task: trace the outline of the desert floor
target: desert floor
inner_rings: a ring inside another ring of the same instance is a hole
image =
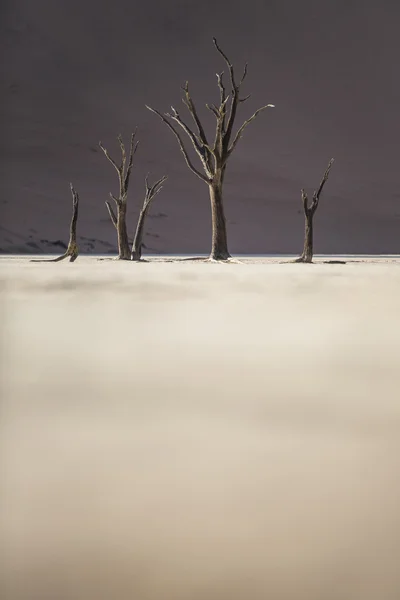
[[[286,264],[283,259],[242,259],[228,264],[152,259],[143,265],[81,256],[75,263],[31,263],[31,257],[4,256],[0,257],[1,363],[0,484],[0,578],[5,600],[399,600],[400,588],[400,258],[342,258],[347,264],[326,264],[321,257],[314,265]]]

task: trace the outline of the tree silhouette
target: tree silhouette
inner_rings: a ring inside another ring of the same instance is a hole
[[[216,74],[220,97],[219,105],[206,105],[216,118],[216,129],[213,143],[209,143],[203,126],[198,116],[194,103],[190,94],[188,81],[183,88],[184,96],[182,100],[191,115],[197,132],[193,131],[186,123],[175,108],[171,107],[172,113],[163,114],[147,105],[145,106],[157,115],[169,128],[175,136],[188,167],[195,175],[208,185],[211,203],[212,223],[212,245],[210,258],[214,260],[226,260],[230,258],[228,248],[226,223],[223,200],[223,185],[227,162],[235,149],[246,128],[258,115],[263,110],[274,105],[269,104],[260,108],[240,126],[235,135],[233,132],[238,106],[251,96],[240,97],[241,88],[247,74],[247,63],[239,81],[236,79],[233,66],[228,58],[218,45],[217,40],[213,38],[214,45],[228,66],[231,93],[227,94],[223,78],[223,72]],[[171,122],[175,122],[187,135],[195,150],[200,160],[203,172],[193,165],[178,129]]]

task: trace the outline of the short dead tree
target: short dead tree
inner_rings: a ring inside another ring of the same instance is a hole
[[[117,172],[119,183],[119,195],[117,197],[110,193],[111,199],[115,202],[117,213],[116,215],[109,201],[105,202],[111,219],[117,231],[118,253],[118,258],[122,260],[130,260],[131,255],[126,223],[127,203],[129,182],[133,164],[133,158],[136,152],[139,142],[135,143],[136,129],[131,136],[129,156],[127,161],[126,150],[121,135],[117,137],[121,151],[121,163],[118,165],[109,154],[107,150],[100,140],[99,145],[105,155]]]
[[[142,253],[142,243],[144,231],[144,225],[146,217],[153,199],[161,190],[164,182],[168,176],[164,176],[151,186],[148,184],[148,176],[145,177],[145,196],[141,210],[139,214],[136,230],[132,247],[131,260],[140,262]]]
[[[212,245],[210,259],[217,260],[226,260],[230,258],[228,247],[225,215],[223,201],[223,185],[227,162],[237,145],[245,129],[257,116],[263,110],[274,105],[269,104],[260,108],[233,134],[233,130],[239,104],[245,102],[250,96],[240,98],[240,91],[247,74],[247,63],[245,66],[241,79],[237,82],[233,66],[214,38],[213,42],[217,50],[228,66],[230,82],[230,93],[227,94],[223,79],[223,73],[216,74],[220,97],[219,105],[206,105],[216,118],[216,128],[213,144],[209,143],[203,126],[199,118],[193,101],[189,92],[188,81],[183,88],[184,96],[182,100],[189,112],[196,128],[197,134],[187,125],[175,108],[171,107],[173,113],[162,114],[158,111],[146,105],[148,109],[155,113],[169,128],[175,135],[188,168],[208,186],[211,204],[212,222]],[[182,139],[176,127],[172,124],[171,119],[186,133],[200,160],[204,173],[193,165]]]
[[[73,187],[71,182],[70,187],[72,195],[72,204],[73,206],[72,217],[70,225],[70,236],[68,246],[66,252],[62,255],[54,259],[47,259],[43,260],[33,259],[32,262],[58,262],[63,260],[68,257],[70,257],[70,262],[74,262],[78,256],[79,252],[77,242],[76,232],[78,216],[79,200],[78,194]]]
[[[333,157],[329,163],[318,189],[314,192],[311,204],[309,204],[309,200],[307,194],[304,189],[301,190],[305,219],[305,235],[304,246],[302,254],[295,262],[300,263],[311,263],[313,258],[313,217],[318,207],[321,193],[325,184],[328,179],[330,170],[334,161]]]

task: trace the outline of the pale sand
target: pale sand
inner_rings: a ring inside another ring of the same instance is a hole
[[[337,265],[299,265],[257,260],[241,264],[207,264],[196,262],[130,264],[79,257],[75,263],[35,264],[24,258],[0,258],[1,294],[2,389],[0,455],[1,578],[5,600],[399,600],[400,584],[400,259]]]

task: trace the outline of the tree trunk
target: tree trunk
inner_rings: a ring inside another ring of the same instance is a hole
[[[132,248],[131,260],[136,261],[140,261],[142,253],[142,243],[144,230],[144,226],[146,214],[146,209],[142,209],[139,215],[137,226],[133,243]]]
[[[122,260],[130,260],[130,252],[129,243],[126,224],[126,203],[122,202],[118,207],[117,216],[117,226],[118,246],[118,250],[119,254],[118,258]]]
[[[313,254],[313,214],[310,210],[305,216],[305,236],[304,247],[303,252],[301,256],[298,260],[298,262],[310,263],[312,262]]]
[[[79,196],[77,192],[73,188],[72,184],[70,184],[73,202],[73,210],[72,217],[70,225],[70,236],[68,246],[64,254],[54,259],[32,259],[31,262],[58,262],[63,260],[68,257],[70,257],[70,262],[74,262],[78,256],[79,252],[77,242],[77,237],[76,232],[78,216],[79,202]]]
[[[226,221],[224,211],[222,195],[222,183],[214,183],[210,185],[210,194],[212,217],[212,248],[210,258],[214,260],[227,260],[230,256],[228,249],[227,240]]]

